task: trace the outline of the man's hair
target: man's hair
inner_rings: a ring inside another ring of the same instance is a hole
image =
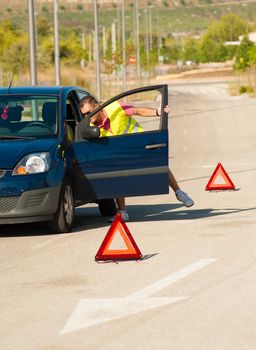
[[[94,107],[94,106],[99,104],[95,97],[89,95],[84,97],[80,100],[79,105],[80,110],[86,103],[87,103]]]

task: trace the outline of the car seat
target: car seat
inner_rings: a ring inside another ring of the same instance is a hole
[[[67,104],[66,107],[66,122],[67,136],[68,142],[72,142],[74,139],[74,132],[75,122],[76,124],[75,118],[73,113],[72,108],[70,104]]]
[[[5,119],[0,119],[0,131],[2,135],[7,134],[7,135],[11,132],[16,130],[17,131],[19,127],[19,123],[22,117],[22,111],[25,109],[20,105],[16,105],[18,106],[8,107],[7,118]],[[3,112],[3,108],[0,108],[0,114],[1,116]]]
[[[43,104],[42,113],[42,118],[45,123],[48,127],[50,129],[54,132],[55,132],[56,128],[56,122],[57,106],[57,102],[46,102]]]

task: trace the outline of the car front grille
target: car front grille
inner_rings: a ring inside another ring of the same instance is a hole
[[[43,193],[38,195],[32,196],[30,196],[27,201],[26,206],[26,208],[28,208],[42,205],[46,199],[47,193]]]
[[[0,211],[1,213],[5,213],[10,211],[14,209],[17,204],[19,197],[3,197],[1,198],[0,199]]]
[[[6,213],[12,211],[16,206],[20,198],[21,197],[0,197],[0,213]],[[42,194],[31,196],[29,197],[25,203],[25,208],[31,208],[43,205],[44,203],[47,198],[48,193],[42,193]]]

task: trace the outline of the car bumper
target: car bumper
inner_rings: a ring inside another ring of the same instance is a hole
[[[0,197],[0,224],[25,223],[43,221],[51,220],[58,207],[58,200],[60,192],[60,186],[55,186],[57,187],[53,187],[28,191],[23,192],[21,196],[9,197]]]

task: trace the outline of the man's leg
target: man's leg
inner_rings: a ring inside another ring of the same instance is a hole
[[[175,178],[169,168],[168,173],[168,179],[169,185],[173,190],[175,192],[180,189],[180,188]]]
[[[181,190],[174,176],[170,170],[170,168],[168,172],[168,177],[169,185],[173,190],[175,193],[177,200],[178,200],[183,203],[186,207],[190,207],[194,205],[194,201],[188,196],[189,195],[182,190]]]
[[[118,211],[119,212],[121,216],[124,221],[129,221],[129,215],[127,209],[126,211],[125,202],[125,197],[120,197],[115,199]],[[114,217],[109,220],[110,221],[112,222],[114,219]]]
[[[116,198],[116,202],[118,210],[125,210],[125,197],[118,197],[120,198]]]

